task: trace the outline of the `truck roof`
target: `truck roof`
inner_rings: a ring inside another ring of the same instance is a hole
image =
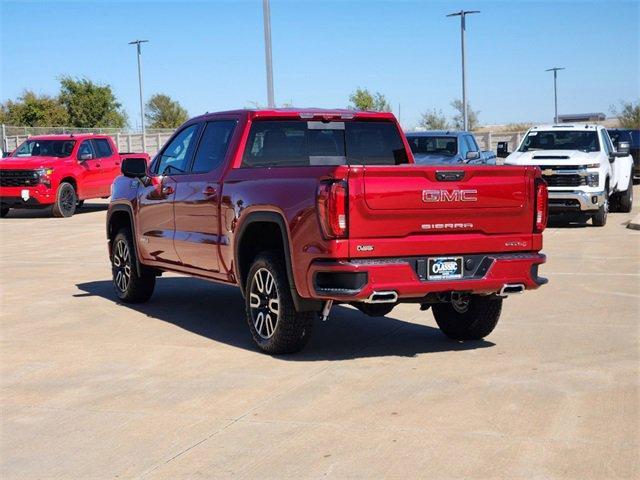
[[[273,108],[271,109],[241,109],[217,112],[209,112],[194,118],[199,120],[214,116],[227,115],[246,115],[252,118],[299,118],[303,119],[322,118],[339,118],[344,119],[363,118],[396,119],[392,112],[363,111],[344,109],[304,108]]]
[[[427,130],[429,131],[424,131],[406,132],[406,136],[424,137],[437,136],[454,136],[458,137],[465,134],[471,134],[467,131],[451,130]]]
[[[601,125],[589,124],[554,124],[540,125],[530,128],[531,131],[540,130],[540,131],[561,130],[596,130],[599,128],[605,128]]]
[[[89,138],[105,138],[109,136],[105,134],[83,133],[70,133],[68,134],[54,134],[34,135],[30,135],[27,139],[34,140],[83,140]]]

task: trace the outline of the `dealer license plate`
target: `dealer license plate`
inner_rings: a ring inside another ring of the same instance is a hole
[[[463,277],[463,257],[434,257],[428,259],[428,269],[427,276],[429,280],[442,280],[459,279]]]

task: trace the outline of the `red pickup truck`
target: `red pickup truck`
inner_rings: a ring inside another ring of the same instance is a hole
[[[69,218],[86,199],[109,197],[112,181],[119,175],[123,158],[132,156],[148,160],[148,154],[127,154],[119,153],[111,137],[106,135],[82,134],[32,136],[20,145],[10,156],[0,160],[0,213],[3,218],[12,209],[52,207],[53,216]]]
[[[179,128],[149,166],[137,159],[124,160],[122,177],[116,179],[107,218],[107,234],[115,291],[123,302],[145,302],[152,296],[157,276],[168,270],[241,287],[245,297],[248,327],[259,349],[272,354],[298,351],[307,343],[315,316],[326,319],[334,302],[351,304],[370,316],[384,316],[400,302],[412,302],[431,309],[442,332],[457,340],[479,339],[489,334],[497,324],[504,296],[547,283],[537,272],[546,257],[540,253],[547,216],[547,189],[536,167],[448,166],[416,166],[406,139],[392,113],[280,109],[256,111],[241,110],[209,114],[192,119]]]

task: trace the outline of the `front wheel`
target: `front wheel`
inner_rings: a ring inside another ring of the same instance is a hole
[[[606,225],[609,208],[609,199],[608,188],[605,192],[605,197],[603,205],[598,209],[597,213],[592,215],[592,222],[593,226],[602,227]]]
[[[6,217],[9,212],[10,208],[8,207],[1,207],[0,210],[0,218],[2,218]]]
[[[135,257],[135,251],[131,234],[128,229],[121,229],[117,234],[113,240],[111,260],[112,264],[112,275],[114,288],[119,299],[127,303],[142,303],[148,301],[153,293],[155,286],[155,275],[143,266],[140,266],[140,272]]]
[[[433,315],[441,331],[450,338],[456,340],[479,340],[490,334],[494,329],[500,317],[502,305],[502,298],[488,296],[472,295],[466,298],[457,299],[447,303],[439,303],[432,306]]]
[[[259,255],[254,261],[251,267],[247,278],[245,295],[246,307],[246,317],[252,337],[257,346],[263,351],[270,354],[294,353],[302,349],[308,341],[311,333],[315,312],[300,312],[296,311],[292,296],[284,263],[280,257],[270,252]]]
[[[59,186],[56,195],[55,203],[53,204],[52,211],[53,216],[58,217],[70,217],[75,213],[77,201],[77,195],[73,185],[67,182],[62,182]]]

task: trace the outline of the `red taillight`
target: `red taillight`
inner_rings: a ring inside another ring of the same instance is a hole
[[[337,181],[332,182],[324,182],[319,186],[317,199],[318,205],[318,214],[323,232],[326,238],[343,238],[347,236],[347,182]]]
[[[535,213],[534,231],[537,233],[541,233],[546,228],[548,217],[548,191],[546,183],[542,179],[536,183]]]

